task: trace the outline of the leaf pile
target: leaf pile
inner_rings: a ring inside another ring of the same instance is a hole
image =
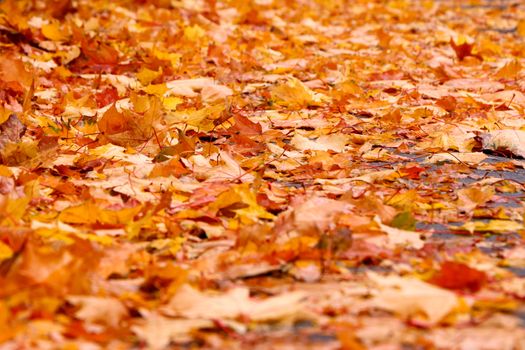
[[[0,347],[47,349],[289,348],[342,349],[524,349],[525,247],[524,243],[525,153],[525,6],[522,1],[369,0],[122,0],[0,0],[0,319]]]

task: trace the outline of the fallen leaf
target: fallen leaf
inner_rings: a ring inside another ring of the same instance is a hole
[[[188,285],[184,285],[179,290],[172,298],[167,305],[162,308],[162,312],[170,316],[176,316],[194,319],[236,319],[240,317],[246,317],[254,321],[267,321],[280,319],[298,314],[303,307],[302,301],[305,297],[304,293],[298,292],[288,292],[275,296],[260,300],[255,299],[250,297],[248,288],[238,287],[231,289],[224,293],[220,293],[214,294],[201,292]]]
[[[343,151],[348,141],[348,136],[340,134],[325,135],[319,136],[316,140],[312,140],[299,134],[295,134],[290,143],[293,146],[297,149],[302,151],[306,150],[331,151],[339,152]]]
[[[213,322],[209,320],[197,319],[188,320],[182,319],[173,319],[165,317],[155,312],[149,312],[143,311],[144,319],[131,327],[131,330],[141,339],[145,341],[150,349],[155,350],[160,350],[164,349],[172,342],[185,342],[191,339],[191,333],[199,329],[213,327]]]
[[[440,270],[428,281],[431,283],[437,285],[443,288],[455,290],[467,290],[471,292],[478,292],[487,282],[487,275],[483,272],[472,268],[465,264],[451,261],[446,261],[441,264]]]
[[[470,221],[460,226],[450,225],[449,228],[455,231],[466,231],[470,233],[479,232],[487,232],[500,233],[513,232],[518,231],[523,229],[523,223],[507,220],[496,220],[489,220],[488,222],[480,221]]]
[[[518,75],[522,68],[521,64],[516,60],[512,60],[499,69],[494,76],[497,78],[508,79],[516,79]]]
[[[525,131],[505,129],[506,130],[496,130],[482,135],[482,147],[486,150],[492,151],[499,155],[520,157],[525,158]]]
[[[201,96],[202,100],[208,103],[214,103],[222,101],[227,97],[232,95],[233,91],[228,87],[223,85],[209,84],[211,85],[206,85],[202,88],[201,92]]]
[[[324,95],[316,93],[307,87],[299,80],[293,77],[289,77],[286,81],[275,86],[271,91],[272,98],[282,105],[294,108],[301,108],[309,106],[317,106],[327,99]]]
[[[338,215],[342,214],[352,206],[344,202],[317,196],[304,199],[295,203],[289,211],[284,213],[279,216],[279,220],[276,225],[277,232],[286,232],[290,230],[296,230],[303,233],[322,233],[330,230],[334,228],[336,219]]]
[[[470,57],[468,56],[479,58],[477,59],[483,60],[481,56],[481,55],[473,53],[474,44],[468,43],[465,41],[457,43],[451,38],[450,40],[450,44],[454,50],[457,56],[460,61],[464,60],[465,57]]]
[[[369,273],[368,277],[378,286],[379,290],[372,300],[372,304],[380,308],[394,312],[405,318],[414,317],[419,313],[423,313],[430,324],[434,324],[438,323],[451,313],[458,304],[458,299],[454,293],[413,278],[393,276],[384,276],[374,273]]]
[[[484,186],[480,187],[470,187],[459,190],[457,193],[458,198],[457,203],[458,208],[467,212],[471,211],[477,207],[485,204],[492,199],[496,192],[493,186]]]
[[[15,114],[11,114],[7,120],[0,124],[0,153],[4,149],[7,143],[15,143],[19,142],[24,133],[25,133],[26,129],[25,125],[21,122]]]
[[[481,152],[468,152],[464,153],[454,152],[449,153],[440,153],[434,154],[425,159],[425,163],[432,163],[432,164],[448,162],[457,163],[478,164],[484,161],[488,156]]]
[[[421,249],[424,245],[424,241],[420,238],[420,233],[412,231],[404,230],[392,227],[385,225],[380,222],[379,218],[377,218],[378,225],[383,232],[387,234],[388,240],[388,244],[390,248],[394,248],[398,245],[402,245],[410,247],[416,249]]]
[[[101,323],[106,324],[117,329],[121,320],[128,312],[125,306],[118,299],[109,297],[100,297],[81,295],[75,295],[73,296],[68,296],[66,300],[79,307],[75,314],[77,318],[92,323]]]

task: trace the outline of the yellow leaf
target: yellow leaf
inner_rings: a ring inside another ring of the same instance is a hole
[[[499,55],[500,53],[501,55],[502,50],[501,46],[500,46],[485,36],[479,43],[480,51],[482,52],[486,52]]]
[[[6,108],[3,107],[5,106],[0,105],[0,124],[4,123],[9,118],[12,113],[12,111]]]
[[[141,95],[132,92],[130,96],[130,100],[133,105],[133,109],[137,112],[139,113],[143,113],[147,111],[151,108],[152,101],[151,98],[153,96]]]
[[[271,96],[278,104],[294,108],[302,108],[310,106],[319,106],[327,98],[321,94],[317,94],[306,86],[299,80],[291,76],[286,82],[276,85],[271,91]]]
[[[226,107],[224,104],[216,104],[198,110],[192,109],[181,111],[177,111],[170,114],[165,117],[166,121],[170,124],[182,123],[185,124],[185,127],[189,126],[196,130],[201,130],[206,132],[212,130],[215,126],[213,121],[219,118],[222,114]]]
[[[75,224],[93,224],[98,223],[116,225],[123,225],[133,221],[134,216],[140,212],[142,206],[137,206],[129,208],[125,208],[118,210],[108,210],[100,208],[100,206],[92,201],[88,201],[83,204],[67,208],[68,209],[63,210],[59,216],[59,220],[66,223]]]
[[[387,204],[402,210],[409,210],[414,207],[416,203],[419,196],[417,191],[414,189],[413,189],[400,193],[398,193],[391,197],[386,203]]]
[[[171,255],[175,256],[180,249],[181,249],[182,245],[185,241],[185,238],[181,237],[177,237],[173,239],[158,239],[151,242],[148,247],[157,250],[164,250],[168,251]]]
[[[62,211],[59,216],[59,220],[66,223],[75,224],[93,224],[97,222],[97,218],[99,209],[95,203],[89,201],[81,205],[73,206],[68,208]]]
[[[161,97],[168,91],[166,84],[150,84],[142,89],[142,90],[151,95],[155,95]]]
[[[109,236],[100,236],[95,234],[85,233],[78,233],[75,235],[81,238],[107,246],[111,245],[113,242],[113,238]]]
[[[196,25],[184,28],[184,38],[190,41],[196,41],[205,36],[206,32],[199,26],[197,25]]]
[[[176,66],[180,63],[180,60],[182,56],[180,54],[172,53],[167,52],[155,49],[152,54],[157,58],[161,60],[168,61],[170,61],[171,65],[175,67]]]
[[[512,221],[506,220],[491,220],[487,222],[479,221],[474,221],[468,222],[461,226],[449,226],[450,230],[463,231],[467,231],[471,233],[478,232],[490,232],[497,233],[514,232],[523,229],[523,224],[519,222]]]
[[[136,206],[129,208],[125,208],[118,210],[105,210],[99,209],[99,216],[98,221],[101,223],[112,224],[116,225],[121,224],[126,224],[134,220],[132,219],[142,210],[141,206]]]
[[[12,257],[14,253],[10,247],[1,241],[0,242],[0,262],[8,259]]]
[[[0,225],[11,226],[16,225],[23,216],[31,199],[30,197],[25,197],[14,199],[8,197],[4,202],[0,202]]]
[[[158,71],[154,71],[147,68],[143,68],[137,73],[137,77],[141,84],[145,86],[150,84],[150,83],[161,75],[162,75],[162,70]]]
[[[41,31],[42,29],[42,34],[48,39],[52,40],[53,41],[65,41],[68,37],[67,33],[61,28],[60,27],[60,23],[56,22],[52,22],[50,23],[42,26]]]
[[[177,106],[183,102],[183,101],[181,98],[177,97],[167,97],[162,99],[162,103],[164,108],[168,110],[176,110]]]
[[[514,311],[520,306],[515,300],[509,299],[505,299],[501,299],[491,300],[478,300],[474,302],[473,308],[484,310],[496,310],[506,312]]]
[[[225,208],[232,207],[231,211],[235,211],[241,220],[246,223],[251,223],[259,219],[273,219],[274,216],[257,203],[255,193],[250,188],[249,183],[238,185],[233,187],[229,190],[220,194],[217,198],[215,202],[210,205],[210,209],[217,211]],[[238,202],[243,204],[237,205],[239,208],[235,206]]]
[[[141,229],[146,228],[154,228],[154,223],[152,219],[152,214],[153,213],[149,212],[148,213],[138,220],[137,221],[129,220],[127,225],[126,226],[126,230],[128,239],[133,239],[139,236]]]
[[[277,250],[282,251],[290,251],[299,252],[306,249],[310,249],[318,245],[319,241],[319,237],[303,236],[299,236],[293,238],[282,244],[276,247]]]

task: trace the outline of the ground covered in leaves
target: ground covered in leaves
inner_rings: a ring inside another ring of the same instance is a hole
[[[340,0],[135,0],[3,0],[0,7],[0,349],[420,349],[525,349],[525,160],[525,71],[525,6],[522,1]]]

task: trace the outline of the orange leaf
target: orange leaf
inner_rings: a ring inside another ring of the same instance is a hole
[[[465,264],[451,261],[446,261],[441,266],[440,270],[429,282],[444,288],[458,290],[467,290],[471,292],[478,292],[487,282],[487,277],[486,273],[472,268]]]

